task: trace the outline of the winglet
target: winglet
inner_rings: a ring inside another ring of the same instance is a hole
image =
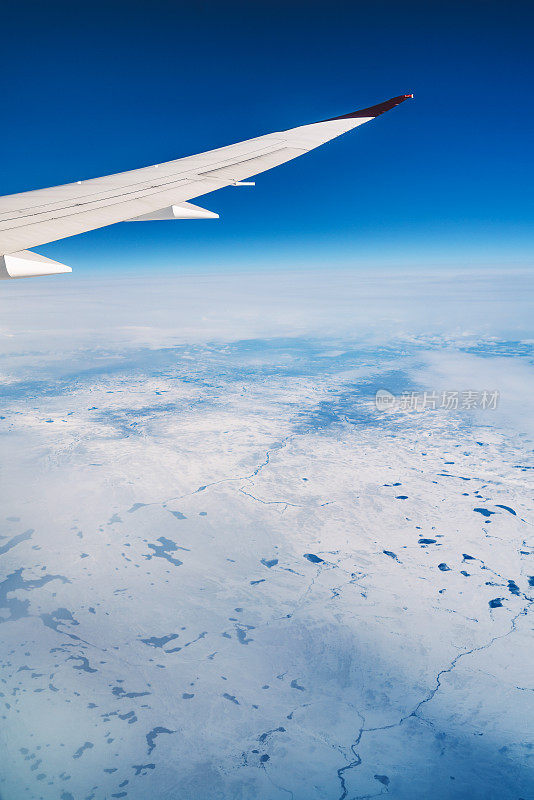
[[[354,118],[373,118],[378,116],[402,103],[408,99],[413,98],[413,94],[405,94],[393,98],[373,106],[350,113],[325,120],[323,121],[330,121]]]

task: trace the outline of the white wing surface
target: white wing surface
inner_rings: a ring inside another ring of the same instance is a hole
[[[89,180],[7,196],[0,198],[0,278],[26,277],[67,272],[71,269],[31,252],[26,249],[122,221],[160,219],[206,218],[217,216],[186,202],[228,185],[235,184],[295,158],[399,105],[413,95],[402,95],[374,106],[335,118],[266,135],[203,153],[148,167]]]

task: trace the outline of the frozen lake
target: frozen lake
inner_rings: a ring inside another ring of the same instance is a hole
[[[65,279],[58,288],[47,280],[2,288],[0,585],[2,800],[144,799],[337,800],[366,797],[525,800],[533,793],[531,601],[534,594],[532,288],[524,274],[378,275],[304,273],[166,278],[152,288],[141,278]],[[381,411],[374,400],[379,389],[395,397],[395,406]]]

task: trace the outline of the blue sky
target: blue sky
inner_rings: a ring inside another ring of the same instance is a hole
[[[121,2],[85,4],[21,2],[2,9],[2,195],[138,167],[353,110],[405,92],[414,92],[416,99],[307,156],[259,177],[256,188],[227,188],[200,201],[221,214],[222,220],[119,225],[39,249],[83,272],[99,269],[191,269],[403,264],[429,266],[527,264],[532,250],[532,135],[534,111],[530,98],[533,74],[531,35],[534,11],[527,2],[306,2]]]

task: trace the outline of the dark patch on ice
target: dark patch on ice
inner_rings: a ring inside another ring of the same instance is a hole
[[[168,509],[169,513],[173,515],[176,519],[183,520],[187,519],[187,518],[183,513],[179,511],[175,511]]]
[[[145,639],[141,639],[140,641],[150,646],[157,648],[163,648],[164,646],[178,638],[179,638],[179,634],[171,634],[159,637],[153,636],[149,638]]]
[[[157,557],[165,559],[170,563],[176,566],[180,566],[184,563],[176,558],[175,558],[169,554],[176,551],[179,549],[185,549],[180,547],[175,542],[165,537],[159,537],[157,541],[161,543],[158,545],[149,543],[147,546],[155,552],[144,557],[148,560]]]
[[[145,765],[132,765],[132,767],[135,771],[136,776],[144,775],[148,774],[148,770],[155,770],[155,763],[150,763]]]
[[[399,495],[398,497],[397,495],[395,499],[404,500],[408,499],[408,496],[403,495]]]
[[[316,555],[311,553],[306,553],[303,557],[312,563],[316,564],[323,563],[324,563],[324,560]]]
[[[79,625],[79,623],[68,609],[64,608],[59,608],[54,611],[47,613],[42,613],[40,616],[44,625],[59,633],[66,633],[71,638],[78,640],[80,638],[65,631],[60,627],[67,623],[73,626]]]
[[[487,509],[479,507],[477,507],[473,509],[473,510],[478,513],[485,517],[488,517],[495,514],[496,512],[491,511]]]
[[[186,643],[182,646],[169,649],[169,650],[164,651],[168,654],[170,654],[181,651],[183,649],[203,639],[207,635],[207,631],[203,631],[194,639]]]
[[[225,693],[221,696],[226,699],[232,702],[237,705],[239,705],[239,701],[236,698],[236,697],[227,693]]]
[[[281,732],[285,732],[286,730],[284,727],[280,726],[280,727],[267,731],[262,734],[258,737],[258,741],[262,743],[266,741],[266,739],[274,733]]]
[[[472,560],[476,560],[475,557],[472,556],[464,553],[463,555],[462,553],[463,559],[463,561]]]
[[[401,563],[398,558],[396,554],[392,551],[387,550],[383,550],[383,553],[389,557],[393,559],[399,563]]]
[[[274,558],[270,560],[263,558],[262,557],[261,562],[261,563],[268,568],[272,568],[274,566],[278,564],[278,559]]]
[[[236,631],[238,640],[241,644],[246,645],[254,640],[248,637],[245,629],[236,625]],[[254,626],[245,626],[249,629]]]
[[[502,599],[504,598],[496,598],[489,601],[489,607],[493,609],[502,607]]]
[[[374,376],[360,378],[357,383],[346,384],[342,389],[330,391],[330,399],[320,401],[314,408],[302,412],[298,415],[295,427],[298,432],[327,430],[340,425],[348,425],[366,428],[388,427],[397,423],[386,414],[382,414],[370,405],[369,401],[374,401],[377,391],[387,386],[393,394],[400,395],[405,391],[417,388],[408,375],[400,370],[390,370],[381,373],[379,378]],[[356,359],[361,358],[361,354],[353,351],[351,355],[347,356],[349,363],[356,363]],[[318,366],[314,361],[314,369]]]
[[[264,580],[266,579],[260,579],[258,580],[250,581],[250,585],[255,585],[259,584],[266,581]]]
[[[141,508],[146,506],[147,504],[137,502],[139,503],[134,503],[131,508],[129,508],[127,513],[133,513]]]
[[[305,687],[302,686],[298,684],[297,679],[293,679],[290,684],[291,688],[296,689],[300,691],[305,691]]]
[[[529,576],[528,579],[528,583],[530,587],[534,587],[534,576]]]
[[[515,581],[511,580],[508,580],[508,589],[513,595],[520,596],[520,591],[518,586]]]
[[[73,666],[74,669],[83,671],[89,673],[95,673],[99,670],[91,667],[87,658],[83,656],[75,656],[71,655],[67,660],[80,661],[80,664]]]
[[[182,695],[182,698],[185,699],[191,699],[194,697],[194,693],[188,693],[184,692]]]
[[[443,562],[438,565],[438,569],[441,571],[450,571],[450,567],[445,563]]]
[[[515,516],[516,516],[516,512],[512,508],[505,505],[500,504],[496,504],[496,507],[498,507],[509,512],[511,514]]]
[[[112,687],[112,692],[114,696],[122,698],[130,698],[130,699],[149,695],[151,693],[147,691],[141,692],[127,692],[123,687],[119,686]]]
[[[92,749],[94,746],[92,742],[86,741],[85,743],[76,750],[72,757],[73,759],[77,759],[80,758],[87,749]]]
[[[48,575],[35,579],[24,580],[22,576],[23,568],[21,567],[6,577],[6,579],[0,583],[0,608],[6,608],[10,613],[9,618],[0,618],[0,624],[9,620],[12,621],[28,616],[29,600],[20,600],[17,598],[7,598],[7,594],[20,590],[29,591],[37,588],[41,588],[50,582],[55,580],[59,580],[63,583],[70,583],[69,579],[61,575]]]
[[[385,775],[381,775],[375,774],[374,779],[378,781],[384,785],[387,786],[389,785],[390,781],[389,777]]]
[[[16,536],[11,539],[4,545],[0,549],[0,555],[4,554],[21,542],[27,540],[31,538],[34,531],[33,529],[30,529]]]
[[[149,756],[156,747],[155,741],[158,736],[162,734],[174,734],[176,731],[168,729],[164,727],[157,726],[150,731],[150,732],[146,734],[146,739],[148,747],[148,754]]]
[[[418,541],[418,543],[424,545],[428,545],[436,543],[436,541],[435,539],[425,538],[420,538]]]

